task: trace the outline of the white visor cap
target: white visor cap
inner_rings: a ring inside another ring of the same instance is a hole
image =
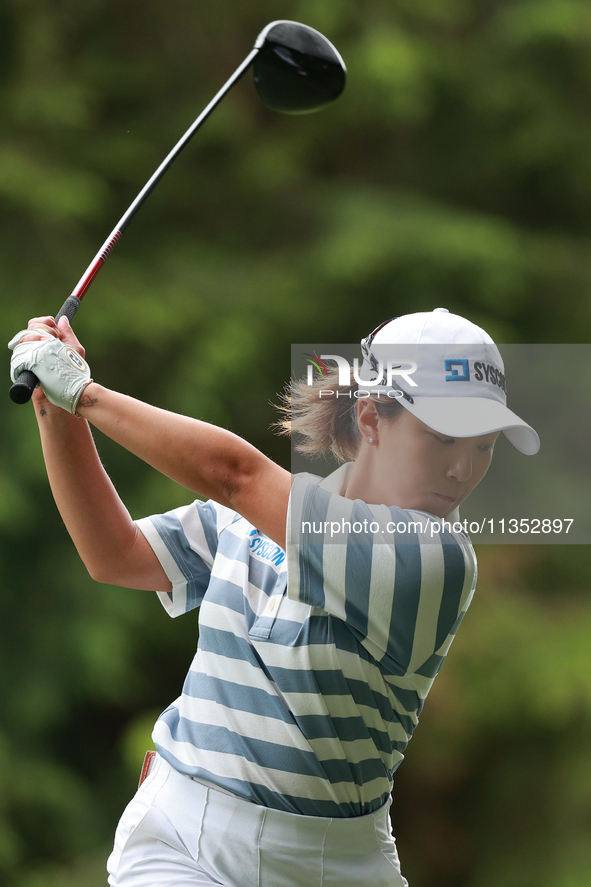
[[[433,430],[450,437],[473,437],[501,431],[520,452],[529,455],[537,453],[540,446],[539,436],[533,428],[507,408],[506,386],[504,366],[499,350],[492,339],[484,330],[462,317],[448,312],[445,308],[402,316],[384,323],[362,342],[363,365],[359,375],[360,387],[371,393],[383,393],[386,397],[398,399],[405,408]]]

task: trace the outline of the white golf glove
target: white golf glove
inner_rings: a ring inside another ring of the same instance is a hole
[[[38,377],[48,401],[75,415],[83,389],[92,381],[89,366],[74,348],[42,330],[29,329],[21,331],[15,335],[7,345],[14,351],[11,360],[11,378],[14,383],[24,370],[30,370]],[[23,337],[32,333],[43,335],[44,339],[36,341],[20,342]]]

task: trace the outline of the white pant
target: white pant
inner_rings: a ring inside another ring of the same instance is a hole
[[[395,843],[390,828],[389,803],[373,814],[349,819],[309,817],[268,809],[215,790],[178,773],[158,756],[150,774],[124,812],[116,832],[114,849],[108,861],[110,887],[202,887],[216,885],[227,887],[397,887],[408,887],[407,881],[401,876]]]

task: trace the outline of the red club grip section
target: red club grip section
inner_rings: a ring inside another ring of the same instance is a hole
[[[116,231],[110,238],[93,261],[71,294],[81,300],[89,288],[100,269],[122,236],[120,231]]]
[[[89,268],[72,293],[80,299],[82,299],[92,283],[98,272],[102,266],[104,260],[99,256]]]

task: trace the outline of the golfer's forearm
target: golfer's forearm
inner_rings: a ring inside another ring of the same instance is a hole
[[[78,406],[78,413],[98,429],[160,472],[196,494],[209,498],[236,511],[280,545],[285,545],[285,530],[291,475],[246,441],[231,432],[208,423],[163,410],[92,383],[86,387]]]
[[[221,504],[231,506],[244,478],[254,471],[261,455],[255,448],[234,434],[211,424],[160,409],[92,383],[85,390],[78,407],[78,413],[99,430],[156,469],[198,495],[214,499]]]
[[[68,531],[84,563],[92,576],[99,581],[144,587],[143,577],[137,567],[133,567],[132,555],[139,532],[104,469],[99,457],[87,422],[74,417],[57,407],[46,406],[36,408],[45,463],[54,499]]]

